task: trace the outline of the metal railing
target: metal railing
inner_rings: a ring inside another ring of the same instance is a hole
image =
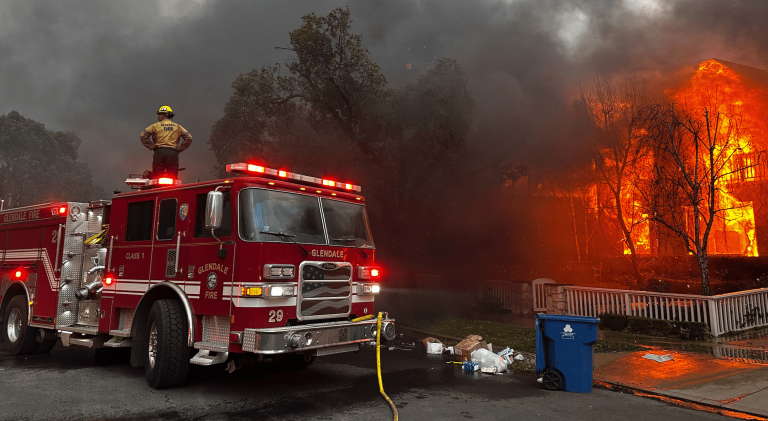
[[[470,284],[470,300],[473,306],[482,303],[491,303],[498,304],[501,309],[512,310],[512,298],[519,286],[510,282],[485,280],[473,280]]]
[[[768,288],[759,289],[715,296],[708,296],[646,292],[572,286],[563,286],[567,293],[567,314],[595,317],[603,313],[623,314],[629,316],[659,319],[671,321],[687,321],[704,323],[708,325],[713,336],[719,336],[726,332],[744,330],[762,326],[768,326]]]
[[[539,278],[532,281],[533,309],[534,312],[547,312],[547,303],[546,284],[555,284],[556,281],[546,278]]]
[[[438,290],[449,291],[464,294],[471,306],[491,304],[505,310],[515,310],[514,305],[516,300],[523,290],[522,284],[531,284],[532,301],[526,309],[516,309],[526,312],[546,311],[546,293],[544,289],[544,284],[557,282],[550,279],[542,278],[527,282],[494,280],[490,280],[475,278],[453,277],[421,274],[414,274],[415,282],[410,283],[407,287],[421,291],[428,290]],[[516,302],[520,306],[520,301]]]

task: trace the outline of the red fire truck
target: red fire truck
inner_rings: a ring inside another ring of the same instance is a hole
[[[179,180],[132,177],[125,181],[139,190],[115,195],[111,201],[49,203],[0,211],[0,239],[2,246],[0,277],[0,315],[4,348],[15,354],[50,351],[60,337],[64,346],[107,347],[131,347],[131,365],[144,366],[149,385],[159,389],[184,383],[190,364],[209,365],[223,363],[235,353],[251,353],[260,356],[280,356],[306,366],[319,356],[358,350],[361,344],[376,340],[377,324],[372,313],[382,271],[374,262],[375,253],[360,186],[303,175],[249,163],[228,164],[227,171],[245,176],[184,185]],[[394,338],[394,320],[384,317],[380,339]]]

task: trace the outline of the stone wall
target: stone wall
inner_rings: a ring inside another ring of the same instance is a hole
[[[559,284],[545,284],[547,312],[549,314],[555,314],[559,315],[566,314],[567,306],[567,292],[563,287],[567,285]]]

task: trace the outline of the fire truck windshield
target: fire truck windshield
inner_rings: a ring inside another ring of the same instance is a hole
[[[318,198],[312,196],[252,188],[241,190],[239,202],[240,236],[246,241],[269,242],[292,242],[308,244],[326,244]],[[271,233],[278,233],[286,235],[276,235]]]
[[[367,218],[364,206],[335,200],[321,199],[330,242],[331,245],[344,246],[352,245],[361,248],[375,248],[368,227]]]

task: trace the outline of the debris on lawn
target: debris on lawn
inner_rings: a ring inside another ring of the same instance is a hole
[[[508,365],[512,363],[511,359],[510,361],[510,356],[514,354],[514,349],[510,348],[511,347],[507,347],[497,353],[496,355],[498,355],[504,359],[504,360]]]
[[[479,368],[479,364],[469,361],[465,361],[462,363],[462,367],[463,371],[468,372],[472,372],[479,371],[480,367]]]
[[[427,337],[422,340],[422,342],[425,348],[428,348],[428,344],[431,343],[437,343],[441,345],[443,345],[443,343],[439,340],[433,337]]]
[[[670,354],[661,355],[651,354],[647,354],[643,355],[643,359],[644,358],[661,363],[669,361],[674,360],[674,357]]]
[[[454,356],[457,361],[471,361],[471,356],[472,352],[478,349],[483,348],[487,350],[487,344],[480,335],[468,335],[466,338],[454,346]]]
[[[479,348],[471,353],[472,362],[478,364],[482,372],[493,374],[505,372],[507,371],[507,361],[502,357],[485,348]]]
[[[426,350],[427,354],[434,354],[438,355],[443,354],[444,348],[444,344],[439,340],[435,338],[431,337],[427,337],[422,340],[422,344],[423,343]]]

